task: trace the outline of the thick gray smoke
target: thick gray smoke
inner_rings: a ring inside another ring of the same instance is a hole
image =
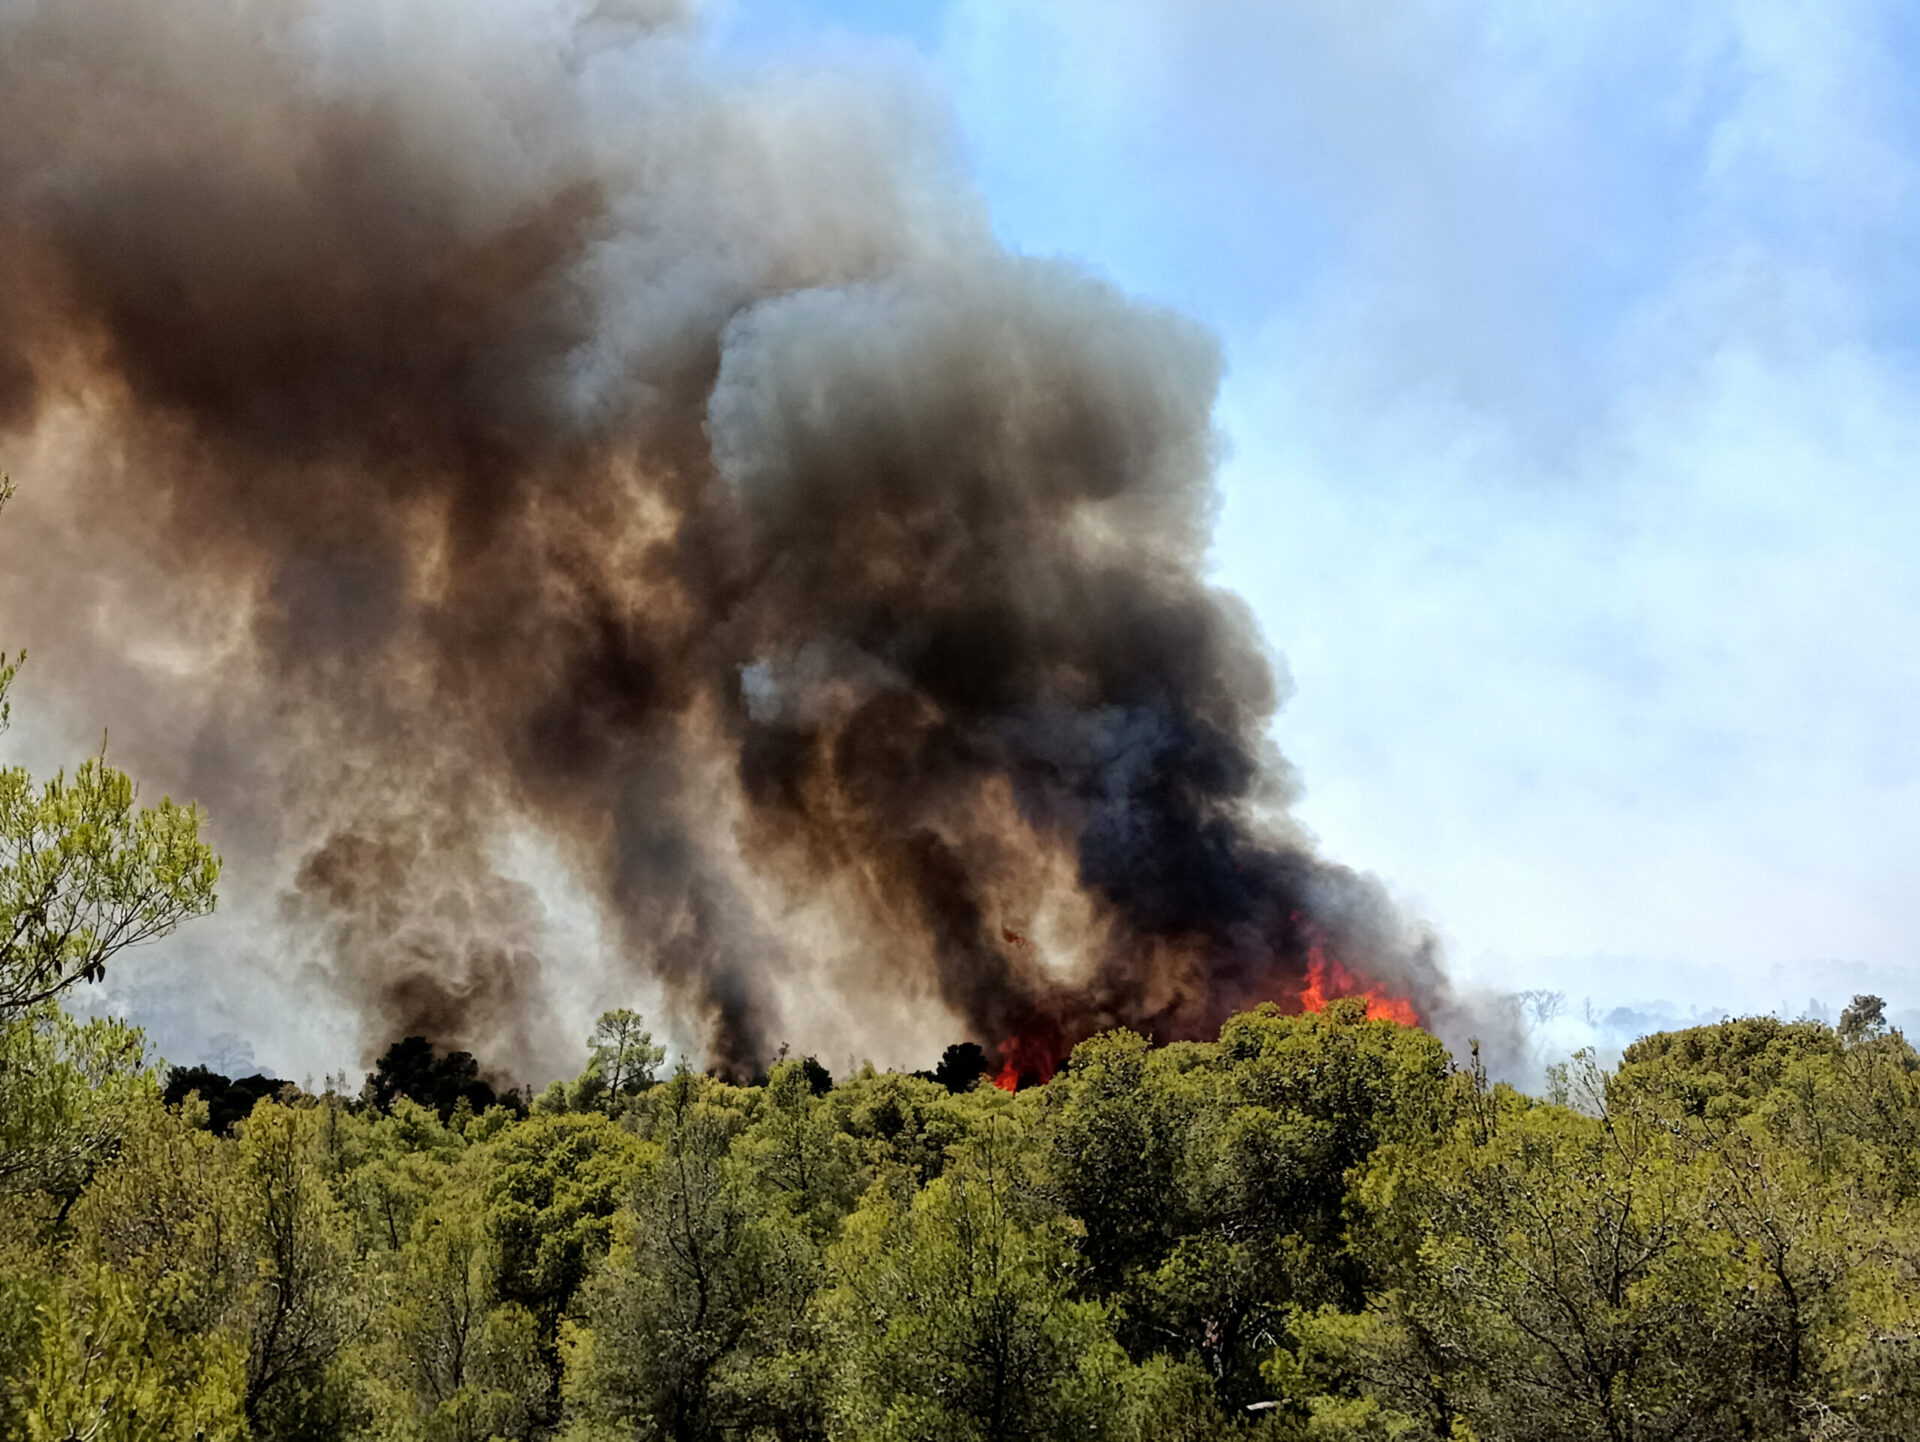
[[[993,245],[931,105],[884,79],[719,71],[676,4],[10,0],[0,12],[0,426],[18,481],[58,486],[112,582],[48,573],[9,578],[0,596],[15,612],[90,598],[116,634],[173,652],[140,683],[160,715],[192,718],[191,768],[228,843],[276,859],[286,924],[325,943],[331,984],[359,1009],[369,1049],[415,1030],[535,1073],[556,1067],[553,982],[574,960],[543,942],[539,896],[498,871],[502,834],[544,836],[617,933],[625,963],[660,980],[722,1069],[753,1067],[813,992],[938,1008],[981,1043],[1048,1052],[1108,1023],[1191,1037],[1259,999],[1295,1005],[1315,974],[1445,1007],[1429,942],[1399,922],[1373,883],[1319,859],[1286,822],[1285,767],[1264,740],[1277,682],[1245,608],[1200,578],[1212,509],[1217,348],[1205,333],[1064,265],[1010,256]],[[65,458],[40,482],[22,456]]]

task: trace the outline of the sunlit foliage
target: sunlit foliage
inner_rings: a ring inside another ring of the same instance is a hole
[[[190,807],[135,808],[131,783],[97,759],[46,785],[0,770],[0,1442],[505,1442],[1045,1442],[1388,1442],[1894,1441],[1920,1436],[1920,1059],[1872,996],[1856,998],[1836,1027],[1755,1017],[1641,1039],[1611,1073],[1577,1056],[1534,1099],[1457,1064],[1433,1037],[1341,1000],[1299,1017],[1265,1006],[1230,1019],[1214,1042],[1158,1046],[1123,1030],[1085,1040],[1048,1084],[1010,1094],[991,1084],[980,1047],[956,1046],[930,1074],[859,1072],[835,1084],[815,1059],[782,1055],[759,1086],[733,1086],[683,1068],[661,1081],[662,1052],[635,1011],[603,1014],[574,1077],[555,1080],[529,1106],[476,1058],[402,1038],[357,1091],[336,1079],[317,1096],[264,1075],[234,1082],[199,1067],[161,1074],[135,1029],[63,1013],[59,994],[116,953],[211,908],[217,868]],[[0,657],[0,719],[16,663]]]

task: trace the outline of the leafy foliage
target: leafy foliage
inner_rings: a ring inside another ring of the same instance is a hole
[[[1074,1296],[1080,1269],[1070,1220],[1042,1203],[1023,1178],[1023,1136],[1012,1116],[989,1117],[964,1147],[956,1164],[910,1197],[876,1186],[851,1218],[831,1261],[837,1284],[823,1300],[841,1372],[833,1422],[838,1435],[975,1442],[1008,1437],[1110,1436],[1121,1407],[1125,1360],[1109,1332],[1106,1307]]]
[[[108,960],[122,950],[166,936],[182,922],[212,910],[220,861],[200,838],[201,812],[164,799],[154,807],[136,807],[133,781],[105,762],[104,755],[85,760],[70,778],[63,773],[38,786],[23,768],[0,766],[0,1025],[48,1003],[77,981],[99,979]],[[10,719],[9,692],[24,656],[0,655],[0,732]],[[0,508],[12,494],[11,483],[0,477]]]
[[[140,1033],[111,1020],[80,1022],[46,1004],[0,1026],[0,1207],[20,1207],[35,1199],[69,1207],[119,1144],[132,1118],[152,1105],[154,1084],[144,1067],[144,1043]]]
[[[658,1082],[663,1053],[634,1011],[603,1014],[577,1077],[553,1082],[529,1111],[482,1078],[475,1058],[408,1037],[389,1048],[357,1096],[186,1068],[157,1077],[133,1028],[64,1014],[58,996],[116,954],[211,908],[218,868],[191,807],[135,808],[132,783],[98,757],[48,784],[0,774],[0,1442],[516,1442],[669,1439],[673,1442],[1536,1442],[1897,1442],[1920,1436],[1920,1059],[1874,997],[1854,997],[1837,1027],[1759,1017],[1642,1038],[1612,1074],[1576,1056],[1535,1100],[1453,1064],[1436,1039],[1339,1000],[1306,1017],[1262,1007],[1228,1020],[1215,1042],[1156,1047],[1125,1031],[1085,1040],[1051,1082],[1012,1095],[987,1084],[985,1051],[963,1042],[926,1075],[861,1071],[838,1085],[813,1058],[779,1058],[760,1086],[736,1087],[683,1070]],[[0,728],[19,661],[0,654]]]
[[[665,1057],[665,1048],[655,1044],[640,1015],[631,1009],[622,1008],[602,1013],[589,1043],[590,1053],[589,1070],[596,1071],[604,1084],[608,1098],[614,1103],[637,1094],[653,1084],[656,1072]]]
[[[218,1130],[197,1087],[169,1106],[131,1031],[42,1009],[13,1025],[0,1074],[0,1182],[25,1226],[0,1239],[0,1437],[527,1439],[1018,1439],[1480,1439],[1851,1439],[1884,1442],[1920,1434],[1920,1057],[1896,1031],[1747,1019],[1643,1041],[1612,1076],[1576,1061],[1551,1104],[1454,1068],[1432,1037],[1336,1004],[1311,1017],[1260,1009],[1229,1021],[1217,1042],[1155,1048],[1124,1031],[1089,1039],[1051,1083],[1015,1094],[866,1069],[824,1092],[803,1058],[778,1062],[761,1086],[735,1087],[687,1071],[626,1093],[618,1107],[486,1109],[283,1089]]]
[[[163,799],[157,806],[136,808],[132,781],[98,757],[85,761],[70,779],[62,774],[37,787],[22,768],[0,768],[0,1021],[18,1016],[84,979],[97,979],[114,953],[167,935],[182,922],[212,910],[219,863],[200,836],[200,811]]]

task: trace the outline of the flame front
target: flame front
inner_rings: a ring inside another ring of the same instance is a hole
[[[1365,998],[1368,1020],[1388,1020],[1404,1026],[1418,1026],[1419,1015],[1408,998],[1392,994],[1377,986],[1365,986],[1340,962],[1326,957],[1321,946],[1310,946],[1306,982],[1299,995],[1301,1013],[1320,1013],[1330,1000],[1348,997]]]
[[[1322,943],[1315,942],[1308,949],[1305,979],[1296,997],[1300,1014],[1321,1014],[1329,1002],[1346,998],[1363,999],[1367,1021],[1386,1020],[1405,1027],[1420,1026],[1420,1016],[1410,998],[1391,992],[1379,984],[1366,982],[1341,962],[1328,956]],[[994,1086],[1008,1092],[1049,1082],[1086,1031],[1041,1015],[1002,1042],[999,1051],[1001,1065],[994,1077]]]
[[[1044,1024],[1010,1038],[1001,1047],[1002,1066],[994,1081],[995,1086],[1009,1092],[1017,1092],[1022,1085],[1043,1085],[1051,1080],[1069,1049],[1058,1029]]]

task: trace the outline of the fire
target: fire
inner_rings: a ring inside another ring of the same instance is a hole
[[[1064,1052],[1062,1040],[1056,1029],[1044,1028],[1016,1035],[1005,1042],[1001,1047],[1002,1068],[993,1081],[996,1087],[1014,1093],[1023,1085],[1043,1085],[1053,1078]]]
[[[1001,1044],[999,1053],[1001,1065],[993,1080],[996,1087],[1008,1092],[1049,1082],[1072,1049],[1073,1041],[1087,1034],[1087,1030],[1063,1019],[1058,1009],[1043,1003],[1029,1021]],[[1408,1028],[1420,1025],[1420,1017],[1411,1000],[1359,977],[1339,961],[1327,955],[1322,942],[1309,944],[1305,980],[1298,993],[1300,1013],[1322,1013],[1330,1001],[1346,998],[1364,999],[1366,1019],[1389,1021]],[[1009,930],[1009,944],[1026,940]]]
[[[1419,1018],[1409,999],[1394,995],[1376,986],[1364,986],[1338,961],[1327,958],[1318,944],[1310,946],[1306,984],[1299,994],[1302,1013],[1317,1013],[1323,1011],[1329,1000],[1347,997],[1365,997],[1368,1020],[1388,1020],[1404,1026],[1418,1026]]]

